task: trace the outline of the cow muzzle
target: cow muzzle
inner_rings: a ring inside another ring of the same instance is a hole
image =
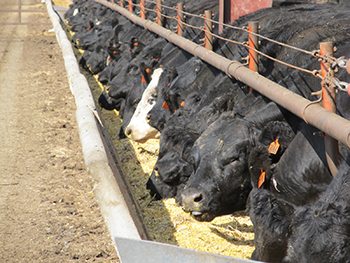
[[[199,221],[208,221],[206,222],[212,221],[215,217],[214,215],[210,213],[208,208],[204,205],[205,201],[205,195],[203,191],[199,189],[193,188],[186,188],[181,194],[181,198],[180,202],[182,206],[182,208],[185,212],[190,213],[193,218]]]

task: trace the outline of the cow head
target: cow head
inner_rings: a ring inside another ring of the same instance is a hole
[[[156,97],[157,98],[156,102],[152,108],[147,114],[146,118],[149,125],[155,128],[160,132],[164,129],[166,121],[169,117],[171,113],[168,108],[164,106],[164,102],[165,102],[163,90],[168,86],[169,86],[173,79],[177,76],[177,72],[175,68],[171,68],[171,69],[165,71],[161,76],[159,80],[159,82],[156,89],[157,90]]]
[[[228,214],[236,211],[245,209],[246,201],[249,193],[251,189],[248,165],[248,156],[250,148],[255,145],[257,137],[260,132],[250,123],[242,119],[236,117],[234,113],[229,112],[224,114],[207,129],[195,143],[192,149],[192,155],[194,159],[195,169],[191,176],[187,185],[181,195],[180,203],[185,212],[190,212],[193,217],[200,221],[210,221],[217,216]]]
[[[165,183],[172,186],[177,186],[181,184],[186,183],[189,177],[193,171],[193,162],[191,158],[191,149],[196,139],[188,132],[181,127],[171,126],[165,128],[161,135],[160,142],[160,146],[158,159],[156,164],[154,168],[158,173],[161,180]]]
[[[134,84],[129,91],[125,100],[125,103],[123,111],[123,120],[122,129],[126,132],[130,133],[129,132],[127,128],[141,99],[143,94],[150,82],[153,71],[154,71],[152,67],[145,64],[145,63],[141,62],[139,67],[140,71],[141,74],[139,74],[138,79]]]
[[[131,139],[140,142],[144,142],[152,138],[159,138],[160,134],[158,130],[151,126],[147,122],[146,115],[153,107],[156,101],[156,95],[157,87],[159,83],[159,79],[164,71],[164,68],[157,68],[152,75],[151,80],[146,88],[143,93],[140,101],[137,105],[136,109],[127,127],[126,126],[125,134]]]

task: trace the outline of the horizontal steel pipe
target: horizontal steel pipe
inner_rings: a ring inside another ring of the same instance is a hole
[[[192,42],[150,21],[145,20],[138,17],[117,5],[103,0],[93,0],[96,2],[104,5],[120,13],[136,24],[140,25],[164,38],[190,53],[200,58],[204,61],[251,87],[297,116],[341,142],[350,147],[350,122],[342,117],[328,111],[319,105],[312,102],[294,93],[272,81],[250,70],[238,62],[227,59]]]

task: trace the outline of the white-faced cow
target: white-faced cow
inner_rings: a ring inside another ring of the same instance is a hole
[[[142,143],[147,141],[148,139],[159,138],[160,134],[158,130],[150,126],[147,122],[146,118],[147,114],[153,107],[155,103],[156,99],[156,89],[159,82],[160,77],[164,70],[163,68],[158,68],[152,73],[151,80],[147,87],[143,93],[140,101],[137,105],[136,109],[130,121],[128,126],[126,127],[125,134],[131,139]]]

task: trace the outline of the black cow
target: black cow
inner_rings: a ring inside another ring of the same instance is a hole
[[[350,258],[350,169],[349,160],[342,164],[337,174],[327,189],[315,203],[305,206],[297,207],[292,219],[291,236],[289,240],[287,255],[283,262],[298,262],[302,263],[311,262],[348,262]]]
[[[285,200],[275,197],[269,190],[262,188],[258,189],[257,185],[254,185],[252,190],[249,195],[249,212],[250,218],[254,226],[254,239],[255,249],[251,256],[252,260],[275,263],[281,262],[286,255],[287,251],[288,242],[291,232],[291,223],[294,210],[294,205]],[[257,176],[254,180],[260,180]]]
[[[350,171],[349,162],[349,158],[340,165],[338,173],[326,189],[315,202],[300,206],[294,204],[277,196],[270,191],[269,187],[263,186],[259,189],[256,184],[250,194],[250,201],[249,206],[251,219],[254,225],[255,239],[255,250],[252,255],[251,259],[267,262],[345,262],[350,258],[349,249],[349,235],[350,225],[349,202],[350,198],[349,193],[349,175]],[[257,176],[253,176],[255,184],[258,179]]]
[[[92,0],[84,2],[78,1],[74,1],[74,2],[67,11],[64,16],[67,20],[71,30],[74,32],[86,32],[89,28],[93,27],[94,24],[103,19],[103,15],[107,12],[110,13],[111,11],[103,7]]]
[[[267,183],[271,192],[279,198],[287,200],[296,205],[302,205],[317,200],[319,194],[325,190],[332,179],[327,163],[325,151],[324,138],[318,135],[319,130],[305,123],[302,128],[297,134],[281,158],[277,163],[272,161],[267,158],[263,160],[269,153],[257,150],[252,151],[249,161],[250,165],[251,174],[259,174],[265,167],[272,166],[273,168],[266,171]]]
[[[103,46],[98,43],[98,44],[94,46],[94,48],[93,52],[86,50],[83,55],[79,61],[79,63],[87,72],[91,72],[93,74],[97,74],[103,70],[106,66],[108,55],[108,54],[106,50]]]
[[[271,130],[266,128],[260,140],[265,142],[252,150],[248,161],[252,185],[253,189],[250,194],[248,203],[249,213],[251,219],[254,225],[255,239],[255,250],[251,259],[269,262],[281,262],[286,253],[288,238],[290,234],[289,226],[294,206],[304,205],[315,201],[323,191],[325,191],[332,179],[326,163],[324,144],[324,138],[317,135],[318,130],[309,125],[304,124],[302,129],[295,136],[287,129],[275,128]],[[267,146],[269,141],[273,141],[275,138],[279,138],[277,152],[269,152]]]
[[[192,155],[194,159],[195,172],[191,175],[187,185],[182,193],[180,202],[185,212],[190,212],[193,217],[200,221],[210,221],[217,216],[231,213],[235,211],[244,209],[248,195],[251,189],[247,159],[249,148],[253,146],[260,131],[254,127],[252,123],[240,118],[233,112],[228,112],[221,115],[219,119],[209,126],[201,136],[195,143],[192,149]]]
[[[111,13],[111,15],[107,17],[101,22],[97,24],[93,24],[93,26],[89,28],[89,30],[85,32],[80,32],[75,34],[72,39],[74,43],[76,43],[78,47],[84,50],[94,51],[94,47],[99,44],[105,47],[108,40],[111,36],[112,29],[119,23],[116,13]]]

